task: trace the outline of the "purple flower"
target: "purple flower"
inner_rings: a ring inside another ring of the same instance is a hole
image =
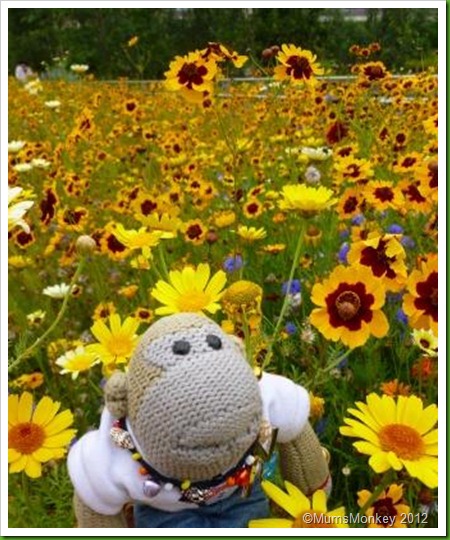
[[[365,219],[364,215],[360,214],[352,218],[351,223],[358,226],[362,224],[365,220]]]
[[[409,324],[408,323],[408,318],[407,316],[401,308],[399,308],[396,313],[396,319],[401,323],[405,325]]]
[[[388,233],[395,234],[403,234],[404,228],[397,224],[392,224],[388,227],[387,231]]]
[[[295,279],[291,281],[290,286],[288,291],[288,289],[289,281],[286,282],[282,284],[282,291],[283,295],[289,294],[294,295],[300,292],[301,290],[301,285],[299,280]]]
[[[295,324],[291,322],[287,322],[285,326],[285,330],[288,335],[292,335],[296,333],[297,332],[297,328]]]
[[[338,253],[338,259],[340,263],[345,264],[347,263],[347,256],[350,249],[350,247],[349,243],[345,242],[341,245],[339,252]]]
[[[402,245],[404,247],[408,249],[413,249],[415,246],[415,242],[411,237],[407,236],[403,236],[400,241],[400,242]]]
[[[235,255],[237,256],[231,256],[226,259],[225,260],[223,264],[223,268],[226,272],[230,273],[241,269],[243,265],[243,260],[241,256],[239,255]]]

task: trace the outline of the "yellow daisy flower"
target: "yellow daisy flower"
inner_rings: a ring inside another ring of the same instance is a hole
[[[264,228],[257,229],[254,227],[250,227],[239,225],[237,232],[238,236],[247,242],[252,242],[258,240],[264,239],[267,234]]]
[[[31,478],[39,478],[42,474],[42,463],[61,458],[66,454],[66,448],[76,433],[76,429],[66,429],[73,424],[73,415],[68,409],[57,414],[61,404],[45,396],[41,399],[34,409],[32,393],[24,392],[20,397],[15,394],[8,396],[8,460],[10,473],[17,473],[23,471]]]
[[[279,206],[281,210],[288,211],[294,211],[299,212],[305,215],[312,215],[330,207],[338,201],[332,197],[333,191],[322,186],[318,188],[310,187],[302,184],[300,185],[284,185],[282,191],[283,199],[279,201]]]
[[[85,347],[86,352],[96,354],[105,365],[126,363],[130,359],[138,340],[136,333],[140,323],[139,320],[132,317],[127,317],[122,325],[120,315],[113,313],[108,318],[109,328],[102,319],[96,321],[91,328],[91,331],[99,343],[89,345]]]
[[[126,230],[123,225],[119,223],[114,231],[114,235],[117,239],[120,242],[129,249],[133,250],[137,249],[141,249],[143,257],[150,257],[150,248],[157,246],[159,243],[161,236],[160,232],[148,232],[146,228],[142,227],[138,230]]]
[[[82,346],[78,346],[75,350],[72,350],[59,357],[55,362],[55,364],[62,368],[61,373],[62,374],[70,373],[74,381],[77,378],[80,372],[89,370],[94,365],[100,361],[96,353]]]
[[[280,488],[268,481],[262,481],[262,487],[267,496],[277,504],[292,517],[288,519],[276,518],[271,518],[252,520],[249,523],[249,528],[348,528],[346,522],[345,507],[340,507],[331,511],[327,511],[327,507],[326,494],[324,490],[317,490],[313,495],[311,501],[294,485],[287,481],[285,483],[287,493],[281,490]]]
[[[190,267],[186,267],[181,271],[171,271],[169,274],[169,283],[159,280],[151,292],[151,296],[165,305],[154,310],[157,315],[166,315],[183,312],[188,312],[197,313],[206,311],[212,314],[217,312],[220,308],[219,301],[222,295],[222,291],[226,282],[226,274],[221,270],[217,272],[210,278],[210,268],[208,264],[200,263],[196,269]]]
[[[430,488],[436,488],[438,484],[438,430],[434,428],[438,418],[438,409],[435,403],[424,408],[422,400],[416,396],[398,396],[397,400],[387,395],[380,396],[374,393],[367,395],[366,403],[358,402],[355,409],[348,409],[349,413],[358,419],[345,418],[344,422],[348,425],[340,427],[340,433],[345,436],[355,437],[363,440],[352,443],[359,452],[370,456],[369,464],[376,473],[382,473],[391,468],[398,471],[405,468],[410,476],[419,480]]]

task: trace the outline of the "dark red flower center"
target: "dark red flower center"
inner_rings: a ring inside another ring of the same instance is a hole
[[[178,73],[178,80],[180,84],[186,86],[188,89],[192,89],[194,85],[200,86],[204,81],[204,77],[207,73],[206,67],[202,65],[198,66],[193,62],[189,63],[185,63],[181,69]]]
[[[407,197],[409,201],[413,202],[422,203],[426,202],[426,198],[422,195],[418,188],[416,184],[410,184],[406,189],[402,190],[403,194]]]
[[[307,58],[300,56],[292,56],[287,59],[288,68],[287,66],[286,73],[291,76],[295,79],[310,79],[313,73],[311,65]]]
[[[41,216],[40,220],[44,225],[48,225],[53,218],[55,214],[55,207],[58,201],[56,195],[50,187],[46,191],[46,195],[44,199],[40,202]]]
[[[339,284],[337,289],[327,296],[326,303],[331,325],[336,328],[343,326],[353,331],[361,330],[362,322],[370,323],[373,316],[371,308],[374,301],[374,295],[366,293],[366,288],[364,284],[360,282],[353,284],[348,284],[344,282]]]
[[[396,508],[391,497],[387,497],[376,501],[372,504],[374,512],[375,523],[386,527],[390,526],[392,520],[386,520],[383,518],[390,517],[396,517],[398,513]]]
[[[259,209],[259,205],[256,203],[251,203],[247,205],[247,212],[252,215],[257,213]]]
[[[394,199],[394,195],[393,190],[389,187],[379,187],[381,188],[376,188],[374,191],[374,196],[382,202],[390,202]]]
[[[349,213],[349,214],[353,212],[357,209],[358,204],[358,200],[356,197],[352,196],[345,201],[344,206],[343,208],[345,213]]]
[[[158,206],[156,202],[150,200],[146,200],[141,203],[140,208],[141,206],[141,213],[145,216],[147,216],[153,212],[157,207]]]
[[[438,163],[434,161],[430,163],[429,163],[427,168],[428,168],[429,187],[432,188],[437,188],[438,186]]]
[[[362,265],[369,266],[375,276],[380,277],[386,275],[387,278],[392,279],[396,277],[396,273],[390,266],[396,261],[396,257],[388,257],[386,254],[386,248],[387,242],[381,239],[377,247],[378,248],[370,247],[364,248],[361,253],[360,262]]]
[[[126,246],[121,243],[113,234],[110,234],[107,239],[107,244],[108,250],[112,252],[113,253],[118,253],[123,252],[126,248]]]
[[[364,68],[364,73],[370,81],[371,81],[383,78],[385,76],[385,72],[383,68],[381,66],[375,65],[369,65]]]
[[[189,239],[193,240],[198,239],[202,235],[203,231],[200,225],[196,224],[192,225],[187,229],[186,234],[187,235]]]
[[[427,315],[431,316],[434,321],[438,322],[438,275],[437,271],[431,272],[426,281],[420,282],[416,285],[416,291],[419,296],[415,299],[414,304],[417,309],[422,311]]]

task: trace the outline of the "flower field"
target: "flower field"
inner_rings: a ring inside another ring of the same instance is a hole
[[[314,54],[291,44],[270,49],[265,79],[244,82],[226,78],[230,66],[237,71],[252,60],[216,43],[172,60],[162,82],[100,82],[81,71],[76,81],[9,81],[8,225],[9,231],[9,527],[74,527],[71,487],[64,462],[70,442],[99,424],[104,381],[116,370],[125,370],[140,335],[160,316],[184,311],[205,313],[244,341],[247,357],[255,372],[265,370],[289,377],[310,391],[312,424],[329,456],[334,489],[326,502],[318,495],[311,501],[316,513],[337,507],[340,515],[391,516],[389,527],[437,527],[437,391],[438,281],[437,248],[438,153],[437,140],[437,78],[431,72],[395,78],[382,63],[358,55],[349,80],[330,80]],[[263,475],[284,489],[275,463],[269,462]],[[309,526],[295,515],[293,521],[274,519],[275,526]],[[300,511],[311,507],[303,495]],[[368,527],[362,519],[352,527]]]

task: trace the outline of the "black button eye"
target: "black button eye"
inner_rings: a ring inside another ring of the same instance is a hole
[[[185,340],[178,340],[173,343],[172,348],[173,353],[179,355],[187,355],[190,351],[191,347],[189,342]]]
[[[219,350],[222,348],[222,344],[221,340],[218,336],[214,335],[208,335],[206,339],[207,342],[210,347],[215,350]]]

